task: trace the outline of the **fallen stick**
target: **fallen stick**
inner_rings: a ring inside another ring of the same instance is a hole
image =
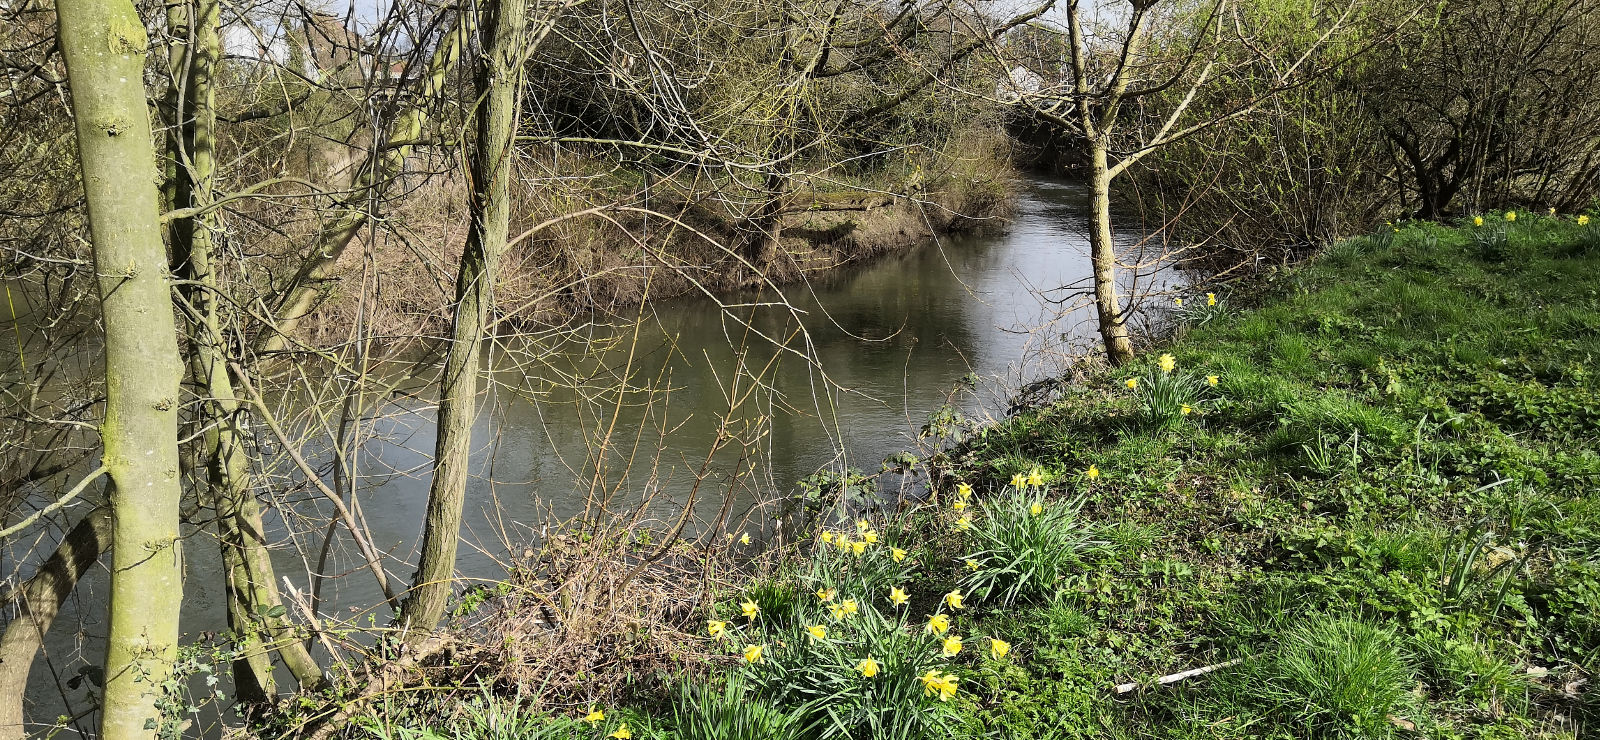
[[[1156,685],[1169,685],[1188,678],[1206,674],[1216,670],[1240,664],[1244,660],[1240,658],[1225,662],[1162,676],[1156,680]],[[1141,685],[1138,681],[1116,685],[1115,692],[1120,695],[1133,691]]]

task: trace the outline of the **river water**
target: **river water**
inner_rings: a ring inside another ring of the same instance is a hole
[[[671,516],[694,492],[697,531],[713,525],[725,493],[734,504],[722,529],[772,538],[771,510],[753,506],[814,473],[855,468],[876,474],[887,457],[912,448],[930,413],[951,402],[969,416],[998,415],[1019,384],[1057,372],[1074,353],[1097,347],[1091,307],[1063,313],[1059,300],[1090,285],[1083,187],[1067,181],[1032,179],[1021,184],[1016,210],[1004,229],[940,241],[781,291],[655,303],[632,320],[612,318],[579,323],[564,334],[504,338],[489,360],[491,384],[474,429],[474,456],[458,571],[469,580],[501,576],[506,553],[536,540],[539,526],[581,515],[632,516],[645,496],[654,496],[645,519]],[[425,508],[434,435],[427,383],[403,384],[350,431],[359,441],[349,465],[362,517],[394,581],[408,582]],[[94,636],[104,632],[103,616],[91,613],[105,587],[91,579],[56,631],[75,629],[81,616],[84,632],[52,635],[50,666],[41,661],[34,674],[32,717],[45,719],[65,709],[50,675],[72,675],[74,663],[99,662]],[[319,501],[305,495],[280,501],[268,525],[277,540],[280,574],[304,590],[307,572],[320,555]],[[319,612],[329,619],[388,621],[381,592],[346,540],[334,550],[324,572],[347,574],[328,583]],[[183,627],[188,634],[226,629],[214,544],[199,536],[190,541]],[[1176,279],[1171,271],[1123,271],[1123,291]],[[720,430],[746,437],[750,445],[734,442],[709,455]],[[965,379],[976,380],[975,390],[952,395]]]

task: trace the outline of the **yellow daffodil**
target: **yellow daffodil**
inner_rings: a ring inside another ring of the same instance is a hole
[[[1026,474],[1020,472],[1015,474],[1014,474],[1010,482],[1010,485],[1019,489],[1025,487],[1027,484],[1027,478]]]
[[[870,528],[870,523],[864,519],[856,521],[856,525],[858,533],[866,533]]]
[[[713,620],[708,622],[708,634],[713,638],[719,639],[725,636],[727,631],[727,623],[723,621]]]
[[[1552,217],[1556,216],[1558,210],[1554,207],[1550,207],[1548,210],[1548,215]]]
[[[954,525],[958,531],[968,531],[971,527],[971,522],[969,516],[961,516],[956,521]]]
[[[1474,225],[1480,227],[1484,225],[1484,220],[1482,216],[1476,216],[1474,219]]]
[[[950,624],[950,620],[947,614],[939,613],[930,617],[928,626],[930,630],[937,634],[942,634],[949,630]]]
[[[1009,643],[1003,640],[996,638],[990,638],[990,655],[995,660],[1003,659],[1008,653],[1011,647]]]
[[[1180,414],[1185,416],[1189,415],[1192,411],[1192,407],[1187,404],[1183,404],[1180,410]]]
[[[829,602],[835,597],[836,593],[834,589],[823,587],[825,588],[819,588],[815,593],[820,600],[824,602]]]
[[[1179,307],[1183,306],[1183,299],[1180,297],[1175,299],[1175,305]]]
[[[1138,378],[1128,378],[1125,382],[1126,387],[1130,389],[1136,389],[1138,385]]]
[[[819,625],[806,626],[806,632],[813,641],[826,639],[826,627]]]
[[[1159,365],[1163,373],[1170,374],[1175,368],[1176,362],[1174,357],[1169,354],[1162,354],[1159,358]]]
[[[586,722],[592,725],[604,720],[605,716],[604,711],[591,704],[588,714],[582,719]]]
[[[958,500],[953,502],[951,508],[956,511],[960,511],[965,509],[967,505],[966,501],[962,500]]]
[[[969,484],[963,482],[963,483],[958,484],[957,493],[964,500],[969,499],[974,491]]]
[[[952,674],[941,674],[937,669],[932,669],[918,679],[924,686],[925,694],[929,696],[937,696],[942,701],[947,701],[954,696],[957,690],[957,678]]]
[[[834,540],[834,534],[830,531],[825,530],[821,534],[821,540],[826,544],[832,544]]]
[[[840,607],[846,615],[852,616],[858,613],[859,609],[857,601],[853,599],[845,599],[840,606]]]
[[[974,559],[969,558],[964,560],[966,567],[970,570],[975,571],[979,569],[980,565],[978,561]]]
[[[851,542],[851,550],[854,555],[859,556],[865,553],[868,542],[863,540],[859,540]]]
[[[1213,306],[1217,305],[1217,300],[1214,293],[1207,293],[1207,306]]]
[[[1029,511],[1032,516],[1037,516],[1042,514],[1043,509],[1042,504],[1038,502],[1035,502],[1030,506]]]
[[[851,545],[851,541],[848,536],[841,534],[835,540],[835,546],[841,551],[845,551],[849,549]]]
[[[632,736],[627,723],[624,723],[607,736],[618,740],[630,740]]]
[[[875,531],[869,530],[862,534],[863,542],[867,544],[874,544],[879,540],[879,535]]]
[[[903,606],[908,602],[909,598],[907,594],[900,587],[892,587],[889,596],[890,601],[897,606]]]
[[[961,651],[963,644],[962,640],[959,636],[951,635],[943,641],[941,648],[941,654],[945,657],[953,657]]]
[[[763,655],[764,651],[764,646],[758,645],[749,645],[744,648],[742,652],[742,656],[748,663],[753,664],[759,662]]]
[[[1587,226],[1590,222],[1590,218],[1587,214],[1583,214],[1578,216],[1576,220],[1577,225],[1582,226]]]
[[[944,596],[944,602],[953,609],[960,609],[964,608],[963,597],[962,593],[958,590],[953,590]]]
[[[1513,211],[1507,211],[1504,218],[1508,222],[1515,222],[1517,218],[1517,212]]]
[[[1219,380],[1219,376],[1215,375],[1207,375],[1206,380],[1207,384],[1212,387],[1217,387]]]
[[[894,562],[901,562],[905,560],[907,556],[907,551],[897,547],[891,549],[891,557]]]
[[[741,604],[741,610],[743,615],[748,619],[753,620],[758,615],[760,610],[758,606],[752,601],[747,600]]]
[[[1035,487],[1042,487],[1044,483],[1042,472],[1039,467],[1033,467],[1028,474],[1028,485]]]
[[[751,545],[751,536],[747,533],[743,533],[739,538],[739,543],[742,545]]]
[[[1100,477],[1100,472],[1095,464],[1090,465],[1085,474],[1088,479],[1094,480]]]
[[[881,665],[874,659],[869,657],[861,661],[857,664],[856,669],[863,677],[870,678],[875,677],[879,671]]]

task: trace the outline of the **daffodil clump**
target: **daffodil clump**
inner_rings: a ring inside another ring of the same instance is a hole
[[[1158,367],[1148,372],[1142,377],[1128,377],[1124,383],[1133,393],[1139,407],[1139,421],[1145,428],[1160,431],[1175,429],[1190,417],[1202,415],[1208,393],[1220,384],[1220,375],[1203,375],[1179,370],[1176,358],[1170,354],[1161,354],[1158,359]]]
[[[960,588],[945,592],[929,610],[914,608],[908,585],[927,566],[865,519],[849,527],[820,531],[806,569],[785,586],[761,585],[732,600],[721,617],[706,621],[704,634],[722,647],[737,681],[752,688],[761,700],[794,715],[802,726],[823,727],[820,737],[853,736],[848,728],[880,726],[920,737],[949,722],[951,702],[960,695],[962,665],[1007,660],[1013,645],[998,635],[970,635],[961,630],[969,594]],[[964,484],[948,507],[954,521],[976,530],[971,514],[986,508]],[[1021,488],[1038,491],[1046,485],[1045,472],[1035,469],[1019,476]]]

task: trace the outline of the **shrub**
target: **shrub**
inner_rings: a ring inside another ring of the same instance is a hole
[[[984,505],[984,516],[974,526],[974,541],[980,549],[965,557],[974,567],[961,583],[975,601],[998,601],[1008,606],[1020,602],[1046,602],[1054,597],[1056,584],[1084,554],[1101,545],[1076,518],[1083,499],[1048,504],[1020,488],[1005,493],[1000,498]]]

